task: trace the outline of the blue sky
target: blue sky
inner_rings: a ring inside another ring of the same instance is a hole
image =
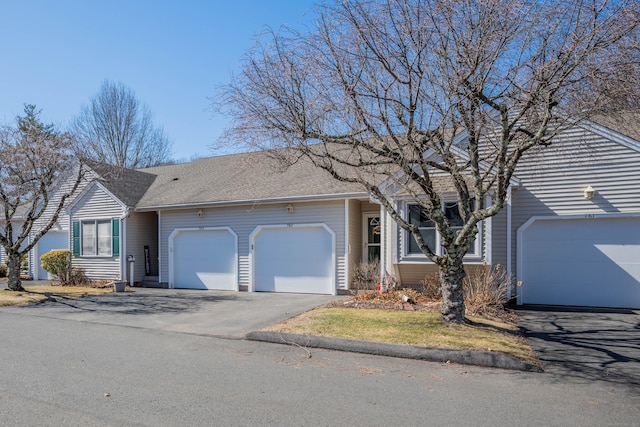
[[[164,128],[173,143],[173,158],[187,160],[195,155],[206,156],[218,154],[208,147],[220,134],[227,123],[225,118],[215,116],[208,108],[216,87],[229,82],[232,72],[238,71],[242,54],[254,44],[255,36],[268,27],[276,29],[284,24],[300,28],[313,20],[310,10],[315,2],[310,0],[183,0],[179,1],[123,0],[49,0],[3,0],[0,4],[0,124],[12,124],[16,115],[21,114],[25,103],[36,104],[42,111],[42,120],[65,127],[98,90],[103,79],[122,82],[134,91],[138,99],[146,103],[154,114],[155,122]]]

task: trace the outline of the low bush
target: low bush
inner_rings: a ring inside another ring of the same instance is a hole
[[[7,277],[8,271],[7,265],[3,263],[1,264],[0,265],[0,278],[2,278]]]
[[[71,259],[72,253],[68,250],[53,250],[43,254],[40,258],[42,268],[53,275],[63,283],[68,280],[71,268]]]
[[[468,313],[479,315],[491,314],[497,310],[501,310],[508,301],[507,294],[512,285],[512,276],[499,264],[490,267],[484,266],[468,270],[463,282],[465,297],[465,305]]]
[[[441,299],[441,285],[440,278],[438,273],[432,273],[427,275],[426,275],[424,279],[420,281],[421,288],[420,290],[425,297],[432,299],[437,300]]]
[[[352,283],[352,288],[356,290],[376,290],[380,279],[380,266],[379,262],[376,261],[372,262],[361,262],[355,265]]]
[[[495,315],[496,310],[501,310],[508,301],[507,292],[512,286],[512,278],[510,274],[504,270],[500,264],[489,267],[485,264],[474,268],[468,268],[463,282],[465,305],[467,313],[473,315]],[[432,273],[427,275],[424,279],[420,281],[421,289],[419,289],[423,295],[429,298],[437,300],[442,300],[440,278],[438,273]]]
[[[83,269],[73,267],[69,270],[69,274],[67,280],[61,283],[64,286],[85,286],[91,281],[87,277]]]

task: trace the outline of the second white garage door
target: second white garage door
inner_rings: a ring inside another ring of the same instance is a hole
[[[169,238],[172,263],[170,265],[170,286],[177,288],[201,289],[238,290],[237,266],[238,262],[237,251],[237,236],[230,228],[213,228],[211,229],[191,229],[175,230]]]
[[[259,227],[251,234],[253,275],[253,289],[257,291],[330,294],[335,293],[335,276],[334,233],[324,225],[294,225],[292,226],[271,226]]]
[[[519,237],[521,241],[518,268],[522,286],[519,290],[519,303],[605,307],[640,308],[640,217],[601,217],[599,218],[539,219],[524,225]]]
[[[49,231],[37,242],[37,249],[36,253],[37,259],[35,260],[37,267],[37,271],[38,277],[35,279],[42,280],[53,279],[52,275],[42,268],[40,258],[44,254],[52,250],[69,250],[69,236],[67,232]]]

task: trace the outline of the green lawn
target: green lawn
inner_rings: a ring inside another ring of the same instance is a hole
[[[476,317],[469,317],[471,324],[461,325],[453,325],[442,321],[439,313],[423,311],[410,311],[378,309],[328,308],[322,306],[264,330],[321,336],[429,347],[503,352],[532,363],[539,363],[527,341],[520,335],[517,326]]]

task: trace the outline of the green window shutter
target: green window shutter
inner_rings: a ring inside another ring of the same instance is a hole
[[[119,219],[115,218],[112,221],[112,256],[120,256],[120,226],[119,228],[120,223]]]
[[[72,242],[73,256],[80,256],[80,221],[73,221],[72,224]]]

